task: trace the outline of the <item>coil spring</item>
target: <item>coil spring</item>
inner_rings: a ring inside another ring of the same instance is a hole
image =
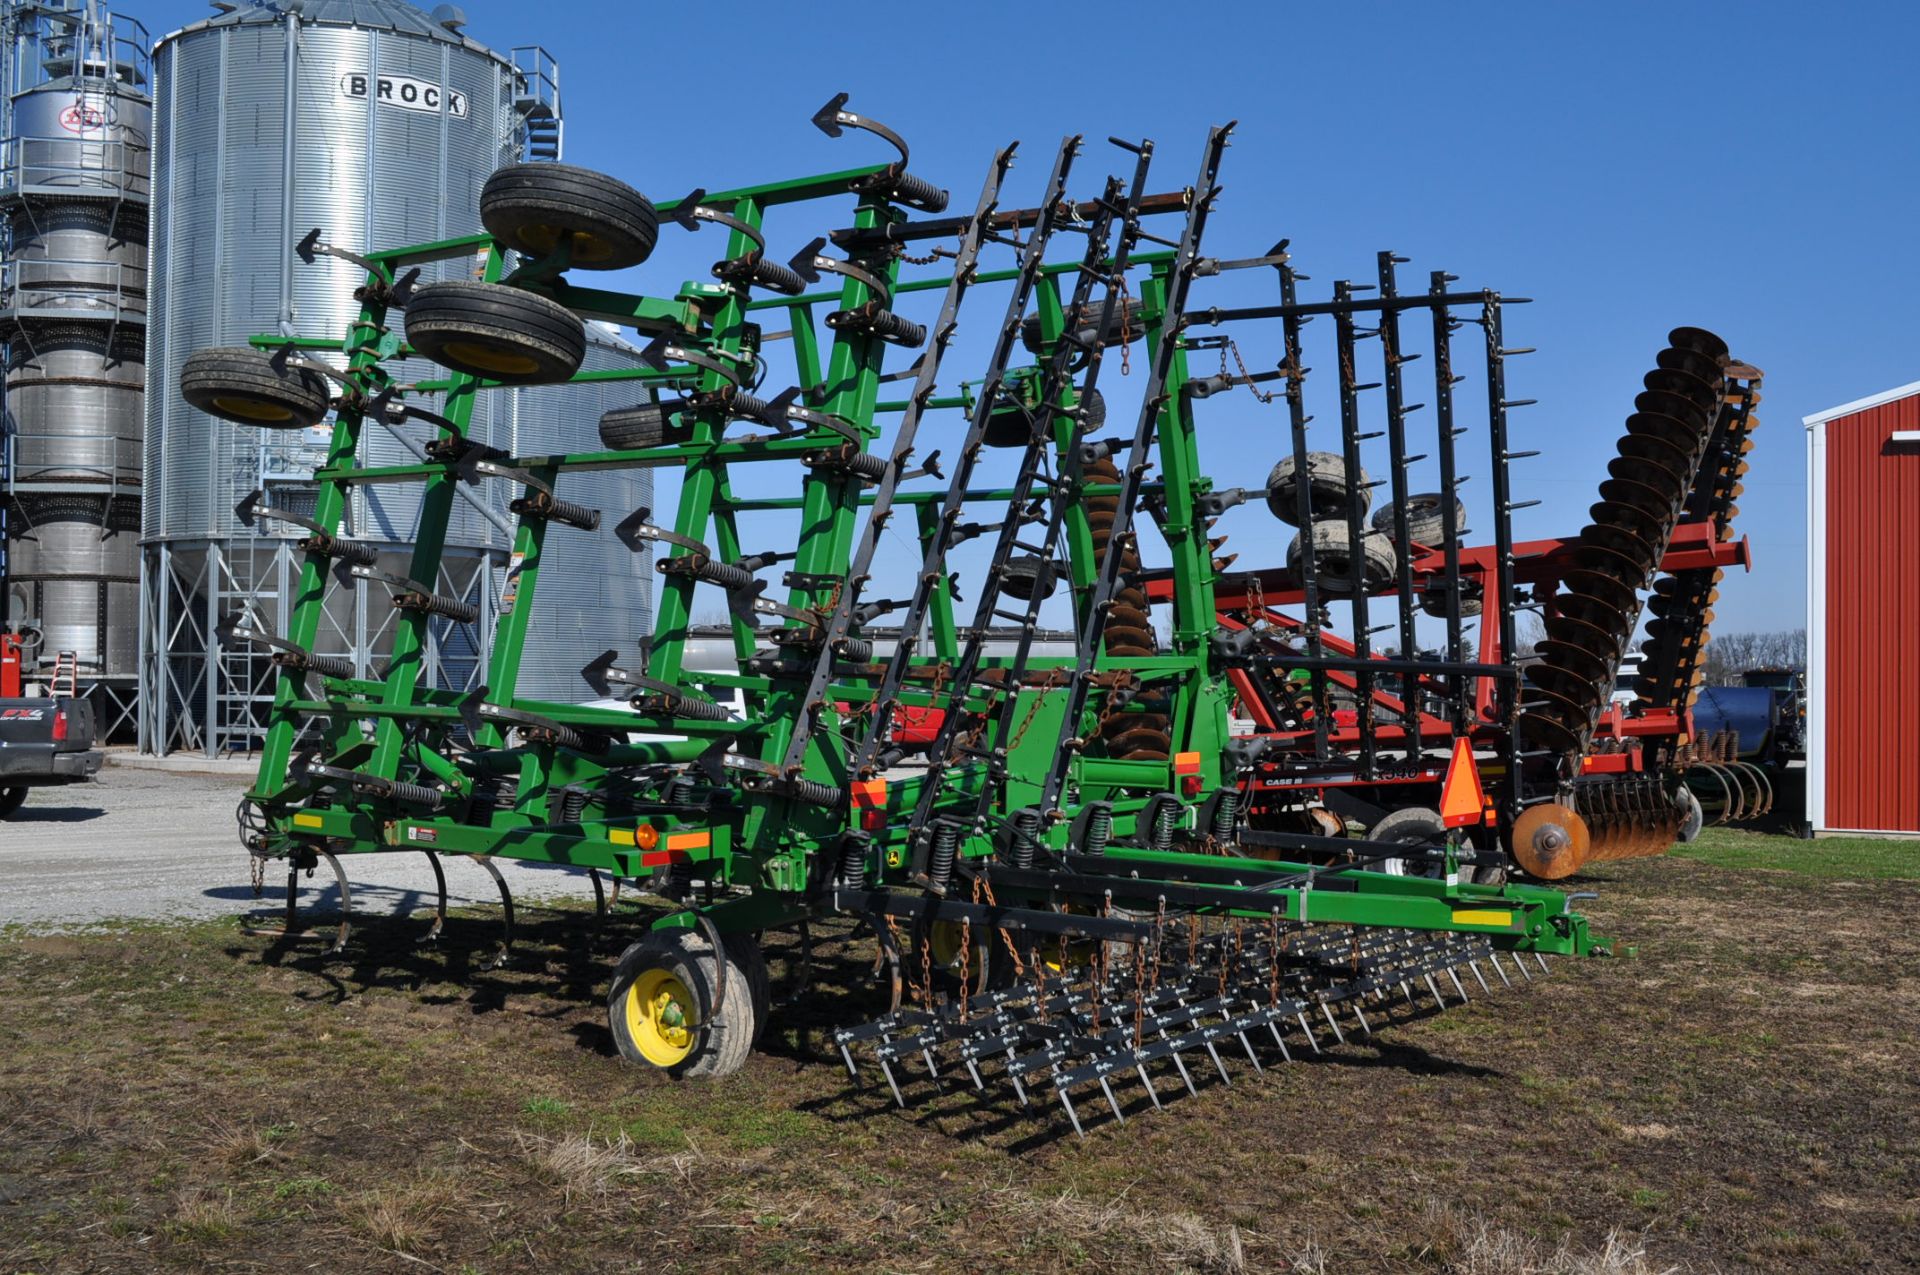
[[[746,569],[730,563],[719,562],[695,556],[699,560],[692,566],[692,572],[698,579],[719,585],[730,592],[750,587],[753,583],[753,574]]]
[[[575,751],[588,751],[585,737],[571,728],[555,722],[549,727],[537,727],[533,729],[543,732],[551,736],[553,745]]]
[[[697,783],[692,776],[682,773],[674,776],[663,791],[663,800],[669,805],[694,805],[694,795],[697,790]]]
[[[760,420],[771,425],[775,422],[765,420],[773,411],[771,402],[753,394],[742,392],[735,392],[728,403],[729,414],[737,418]]]
[[[407,592],[394,595],[392,605],[397,609],[422,611],[453,620],[458,623],[473,623],[479,618],[479,607],[470,604],[438,595]]]
[[[559,823],[576,824],[580,822],[585,811],[587,803],[587,793],[584,789],[570,787],[562,790],[559,808]]]
[[[1113,829],[1113,816],[1111,806],[1103,801],[1088,806],[1081,848],[1083,852],[1092,855],[1102,855],[1111,841]]]
[[[352,661],[339,657],[307,655],[300,658],[298,666],[304,670],[316,672],[330,678],[349,680],[356,676],[356,671]]]
[[[863,452],[855,452],[846,460],[846,466],[849,471],[862,478],[877,482],[885,478],[891,463],[888,458],[875,453]]]
[[[848,831],[842,835],[836,867],[836,879],[840,884],[860,888],[868,888],[868,857],[872,838],[864,832]]]
[[[374,546],[360,542],[331,539],[322,547],[315,543],[319,537],[314,537],[305,542],[308,547],[319,549],[329,556],[359,565],[372,566],[377,562],[378,552]]]
[[[891,311],[880,311],[871,314],[868,321],[869,329],[873,334],[883,340],[911,348],[922,345],[926,337],[926,330],[924,326]]]
[[[805,282],[799,275],[784,265],[764,258],[757,258],[740,274],[749,283],[769,290],[789,295],[801,295],[805,290]]]
[[[910,204],[930,213],[939,213],[948,206],[948,192],[917,176],[902,170],[891,174],[887,189],[894,201]]]
[[[837,654],[841,659],[855,663],[865,663],[872,660],[874,651],[873,643],[869,639],[850,637],[841,640],[837,648]]]
[[[405,804],[424,806],[437,809],[444,801],[444,793],[438,789],[422,785],[400,781],[392,781],[387,792],[388,799]]]
[[[504,780],[497,776],[485,776],[475,780],[470,798],[470,809],[469,820],[480,821],[498,809],[504,789]]]
[[[597,530],[600,522],[600,511],[592,509],[576,502],[555,498],[551,502],[547,516],[550,520],[563,522],[583,530],[592,531]]]
[[[961,828],[950,820],[940,819],[932,823],[928,860],[927,877],[930,884],[936,891],[944,891],[950,880],[959,850],[961,835]]]
[[[1221,791],[1217,796],[1210,826],[1211,835],[1217,840],[1223,841],[1230,840],[1235,834],[1238,821],[1239,790],[1229,788]]]
[[[1172,849],[1181,807],[1178,802],[1169,799],[1157,802],[1154,808],[1149,832],[1151,847],[1162,852]]]
[[[1039,832],[1042,820],[1040,812],[1032,807],[1024,807],[1013,812],[1008,820],[1013,833],[1009,845],[1009,856],[1014,866],[1022,869],[1031,868],[1035,857],[1035,839]]]
[[[833,808],[841,807],[846,801],[846,794],[841,788],[805,779],[790,780],[790,792],[795,799],[810,804]]]
[[[678,697],[669,701],[670,712],[675,717],[696,721],[723,722],[729,719],[726,708],[716,703],[689,697]]]

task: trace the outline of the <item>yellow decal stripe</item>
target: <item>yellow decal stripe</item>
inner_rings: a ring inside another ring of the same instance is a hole
[[[1455,910],[1452,915],[1453,923],[1467,925],[1510,927],[1513,923],[1513,914],[1509,911],[1477,910]]]
[[[320,815],[308,813],[296,813],[293,817],[292,823],[297,827],[318,828],[324,827],[324,820]]]

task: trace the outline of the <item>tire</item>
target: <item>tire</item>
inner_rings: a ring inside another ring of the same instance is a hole
[[[1437,812],[1425,808],[1411,807],[1389,813],[1370,828],[1365,839],[1370,841],[1411,846],[1429,847],[1443,844],[1446,839],[1446,824]],[[1416,860],[1387,860],[1372,869],[1394,875],[1438,877],[1444,874],[1443,865]]]
[[[1313,523],[1311,537],[1316,563],[1316,579],[1321,589],[1329,593],[1350,593],[1352,555],[1347,524],[1338,520]],[[1373,588],[1391,582],[1397,568],[1398,558],[1392,542],[1378,532],[1366,532],[1362,538],[1362,582],[1365,587]],[[1288,565],[1297,572],[1303,559],[1307,533],[1295,535],[1288,551]]]
[[[451,370],[502,384],[544,384],[568,381],[584,359],[586,336],[582,320],[557,302],[523,289],[492,283],[459,281],[424,285],[414,295],[405,312],[406,339],[417,353]]]
[[[739,1070],[750,1053],[756,1033],[753,978],[731,948],[721,954],[727,962],[723,1004],[715,1011],[711,1002],[718,969],[711,945],[702,933],[692,930],[656,930],[628,948],[616,965],[607,1000],[609,1027],[622,1060],[682,1078],[728,1075]]]
[[[735,966],[744,973],[750,992],[754,1015],[753,1045],[757,1046],[766,1027],[771,1008],[771,979],[761,945],[755,936],[743,933],[723,935],[723,941]]]
[[[927,966],[937,990],[952,994],[978,995],[982,992],[1003,989],[1011,985],[1013,974],[1012,960],[996,928],[986,925],[970,926],[972,953],[965,966],[966,980],[964,989],[961,982],[962,967],[959,958],[961,926],[956,922],[935,921],[931,926],[916,926],[909,970],[916,974],[921,967],[920,947],[931,939]]]
[[[570,267],[586,270],[616,270],[638,265],[649,258],[658,238],[658,216],[649,199],[622,181],[585,168],[550,162],[516,164],[496,171],[486,181],[479,200],[483,227],[498,241],[522,255],[537,259],[552,255],[564,241],[571,243]]]
[[[599,421],[599,438],[609,451],[641,450],[664,445],[675,431],[675,414],[665,405],[654,403],[607,411]]]
[[[1482,615],[1483,605],[1480,587],[1471,581],[1462,581],[1460,613],[1463,618]],[[1420,608],[1426,615],[1444,619],[1446,612],[1444,592],[1436,591],[1422,594],[1419,602]]]
[[[1371,505],[1372,493],[1366,472],[1362,469],[1351,492],[1348,487],[1345,463],[1341,455],[1325,452],[1308,452],[1306,457],[1312,520],[1317,523],[1324,520],[1345,520],[1349,515],[1350,504],[1357,502],[1359,514],[1364,517]],[[1296,459],[1290,455],[1283,458],[1271,469],[1267,486],[1267,502],[1270,510],[1280,521],[1298,526]]]
[[[187,358],[181,372],[180,391],[183,399],[191,406],[226,421],[268,429],[306,429],[321,422],[331,407],[331,390],[328,380],[317,372],[290,364],[278,371],[267,352],[244,346],[211,348],[195,352]]]
[[[1682,844],[1690,843],[1697,838],[1704,824],[1704,814],[1696,794],[1683,784],[1675,796],[1675,804],[1681,807],[1685,813],[1677,831],[1677,841]],[[0,816],[4,816],[4,800],[0,800]]]
[[[1408,537],[1412,542],[1434,548],[1442,546],[1446,529],[1443,516],[1444,498],[1440,493],[1411,494],[1407,500]],[[1374,512],[1371,521],[1372,528],[1392,540],[1396,532],[1394,510],[1390,505]],[[1466,512],[1464,503],[1456,498],[1453,503],[1453,528],[1457,534],[1466,528]]]
[[[1092,344],[1100,331],[1099,343],[1105,347],[1120,344],[1123,336],[1128,344],[1143,337],[1145,331],[1141,316],[1143,306],[1138,298],[1127,297],[1115,308],[1111,319],[1103,330],[1098,328],[1099,319],[1106,303],[1105,297],[1088,301],[1077,323],[1072,315],[1068,317],[1067,330],[1076,331],[1081,343]],[[1027,350],[1035,354],[1043,353],[1040,318],[1036,314],[1025,318],[1021,328],[1021,340]]]
[[[20,809],[29,793],[25,786],[0,789],[0,820],[5,820]]]
[[[1044,597],[1050,596],[1055,592],[1062,572],[1060,564],[1046,561],[1034,556],[1023,556],[1009,560],[1002,575],[1001,591],[1010,596],[1029,601],[1037,595]]]

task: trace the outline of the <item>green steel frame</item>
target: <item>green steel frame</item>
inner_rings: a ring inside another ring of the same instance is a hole
[[[356,457],[373,401],[431,400],[458,436],[489,384],[464,375],[402,386],[386,365],[411,353],[389,322],[394,282],[414,266],[481,255],[484,277],[541,292],[589,319],[607,320],[707,356],[749,364],[773,346],[765,320],[786,323],[800,400],[841,427],[815,422],[791,434],[727,439],[724,410],[685,412],[685,438],[641,451],[525,455],[501,461],[563,488],[568,473],[627,466],[682,466],[685,477],[670,530],[729,564],[746,555],[737,516],[750,511],[789,510],[800,517],[789,588],[771,633],[736,598],[731,626],[740,667],[726,675],[688,669],[684,658],[700,580],[685,572],[664,572],[644,675],[694,697],[719,686],[744,691],[744,720],[723,723],[521,698],[515,686],[543,566],[548,523],[535,513],[520,516],[482,702],[597,737],[605,746],[583,750],[511,736],[495,718],[463,738],[477,701],[421,682],[429,616],[414,610],[397,615],[392,658],[382,679],[358,680],[281,672],[252,801],[258,809],[256,855],[310,860],[312,854],[422,850],[535,861],[644,879],[676,867],[712,884],[706,900],[657,924],[757,932],[889,894],[912,896],[904,829],[924,782],[918,775],[860,788],[864,797],[829,805],[796,794],[796,780],[846,793],[862,780],[850,772],[843,728],[874,699],[875,666],[850,664],[822,703],[803,703],[809,662],[768,656],[763,644],[830,608],[860,526],[864,480],[828,454],[852,437],[869,449],[883,432],[877,421],[909,404],[881,399],[888,345],[871,333],[843,326],[822,350],[818,308],[856,309],[877,298],[858,277],[796,296],[751,297],[744,285],[689,283],[667,298],[579,288],[566,279],[564,255],[507,272],[504,248],[484,235],[370,252],[363,308],[343,341],[257,336],[257,347],[336,351],[345,357],[347,383],[318,485],[317,522],[337,532],[355,483],[422,483],[425,499],[408,576],[436,580],[458,477],[453,460],[367,468]],[[1113,673],[1169,694],[1173,761],[1065,757],[1063,800],[1033,836],[1056,866],[1075,855],[1075,815],[1093,802],[1111,803],[1116,844],[1145,832],[1149,810],[1172,800],[1190,829],[1210,795],[1236,783],[1226,726],[1231,687],[1213,651],[1215,570],[1197,501],[1213,488],[1202,467],[1182,336],[1163,324],[1178,253],[1137,253],[1125,266],[1153,358],[1171,341],[1151,441],[1173,570],[1170,649],[1153,657],[1098,656],[1086,697],[1086,722],[1105,710]],[[1562,893],[1537,887],[1464,885],[1457,870],[1433,879],[1311,866],[1307,838],[1282,863],[1113,844],[1106,858],[1143,900],[1183,887],[1212,915],[1468,933],[1508,950],[1583,954],[1597,945]],[[1040,799],[1060,739],[1088,733],[1062,729],[1063,690],[1032,677],[1019,690],[1004,785],[983,764],[960,762],[948,769],[937,802],[971,828],[958,852],[963,866],[993,863],[1010,813]],[[713,193],[700,201],[756,227],[777,211],[852,198],[856,231],[908,225],[908,213],[879,193],[848,193],[878,166]],[[995,874],[998,903],[979,915],[1103,908],[1117,899],[1111,879],[1055,870]],[[289,767],[300,748],[373,779],[428,785],[445,794],[439,810],[300,778]],[[329,561],[309,553],[286,637],[310,651],[319,629]],[[574,378],[713,392],[724,378],[695,365],[583,373]],[[1068,499],[1064,532],[1073,589],[1083,608],[1099,571],[1081,501]],[[801,462],[798,494],[756,500],[732,494],[735,465]],[[899,704],[985,711],[996,689],[944,687],[933,676],[902,689]],[[933,594],[926,668],[949,666],[959,647],[952,591],[943,581]],[[1035,294],[1047,343],[1063,339],[1063,295],[1080,263],[1047,263]],[[905,295],[947,288],[951,273],[900,279],[901,253],[880,249],[851,258]],[[838,846],[863,829],[872,843],[860,891],[835,890]],[[1048,491],[970,490],[968,501],[1004,515]],[[937,491],[897,495],[914,512],[923,545],[937,534]],[[816,720],[798,773],[780,768],[797,724],[811,713]],[[973,408],[965,385],[926,401],[928,411]],[[1071,438],[1071,393],[1059,402],[1058,441]],[[973,287],[1011,280],[1014,271],[979,270]],[[1028,671],[1069,670],[1074,661],[1033,659]],[[1117,487],[1082,484],[1073,496],[1117,494]],[[729,256],[754,247],[733,230]],[[566,793],[586,794],[569,815],[561,810]],[[992,816],[973,819],[983,791]],[[635,730],[670,737],[632,743]]]

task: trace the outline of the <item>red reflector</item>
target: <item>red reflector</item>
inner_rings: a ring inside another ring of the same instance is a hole
[[[660,850],[641,854],[641,866],[652,867],[666,866],[675,863],[684,863],[690,861],[689,855],[683,852],[668,850]]]
[[[861,830],[870,832],[882,830],[886,826],[887,782],[884,778],[854,781],[850,786],[851,804],[858,817],[858,825]]]
[[[1203,781],[1199,774],[1188,774],[1181,777],[1181,789],[1184,796],[1192,798],[1200,793]]]
[[[52,739],[56,742],[65,741],[68,737],[68,714],[63,708],[56,712],[52,730]]]

